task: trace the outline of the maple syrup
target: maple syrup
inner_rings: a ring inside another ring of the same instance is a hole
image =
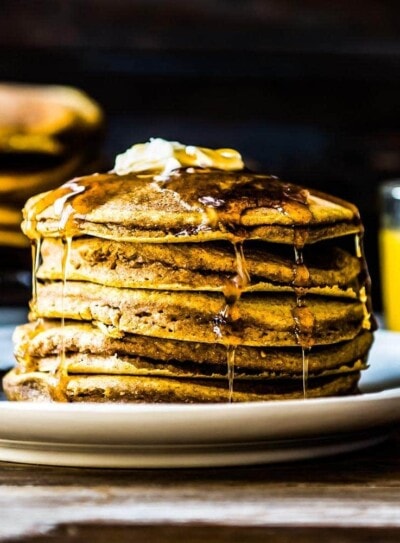
[[[293,277],[292,285],[296,299],[296,305],[292,310],[292,314],[294,322],[294,330],[297,344],[300,345],[302,362],[302,377],[303,399],[307,398],[308,377],[309,355],[314,342],[313,336],[315,321],[314,315],[307,306],[305,298],[309,284],[310,273],[304,262],[303,247],[294,245],[294,254]]]
[[[372,306],[370,294],[371,282],[366,262],[363,244],[363,231],[355,235],[355,253],[361,264],[361,271],[359,280],[358,295],[358,300],[362,303],[363,311],[363,317],[362,328],[368,330],[376,329],[376,323],[372,313]]]
[[[220,312],[214,319],[214,332],[218,341],[224,344],[226,348],[227,374],[229,395],[228,398],[229,403],[233,401],[235,370],[235,355],[237,346],[240,344],[240,337],[234,333],[241,327],[237,325],[240,321],[240,313],[238,303],[243,292],[251,281],[247,267],[243,249],[243,242],[232,243],[235,254],[235,260],[236,274],[225,283],[223,292],[224,298],[224,305]]]

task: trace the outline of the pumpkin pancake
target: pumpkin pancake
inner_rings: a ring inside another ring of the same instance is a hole
[[[77,281],[87,281],[120,288],[144,288],[162,290],[188,290],[223,291],[227,282],[232,281],[237,273],[236,256],[231,244],[214,242],[198,244],[144,244],[112,241],[95,238],[85,237],[72,240],[66,274],[67,279]],[[360,261],[349,253],[336,247],[322,247],[315,253],[307,254],[309,278],[301,284],[310,294],[315,293],[340,296],[356,297],[359,287],[358,279],[361,269]],[[245,243],[243,249],[248,273],[252,279],[250,284],[245,287],[244,291],[280,291],[293,292],[293,286],[298,278],[292,257],[280,255],[277,244]],[[43,241],[41,249],[42,263],[37,274],[38,278],[48,280],[61,280],[63,276],[62,264],[65,249],[61,239],[47,238]]]
[[[21,368],[31,371],[53,371],[57,365],[63,348],[69,373],[119,373],[132,374],[140,368],[149,372],[155,370],[190,371],[197,374],[213,372],[220,375],[226,374],[226,349],[224,345],[155,338],[130,334],[125,334],[120,337],[108,336],[105,330],[87,323],[67,322],[62,328],[58,321],[44,321],[18,326],[14,334],[15,354]],[[235,359],[235,375],[262,375],[292,377],[301,377],[303,370],[302,354],[298,348],[250,347],[241,345],[236,348]],[[356,361],[364,360],[372,343],[372,332],[363,331],[353,339],[333,345],[314,347],[310,352],[308,358],[308,367],[309,375],[318,375],[327,371],[332,372],[348,371]]]
[[[167,179],[156,181],[153,175],[133,175],[120,176],[113,173],[84,177],[72,180],[54,191],[32,197],[25,206],[23,228],[28,237],[59,237],[61,214],[71,236],[89,235],[109,239],[142,242],[171,242],[255,239],[291,244],[302,237],[304,242],[315,242],[324,238],[362,232],[357,210],[346,202],[290,184],[282,182],[271,176],[238,172],[207,171],[182,172]],[[68,217],[61,203],[69,201]]]
[[[121,375],[178,378],[228,378],[227,364],[217,366],[207,363],[198,364],[194,363],[162,362],[136,357],[126,357],[115,354],[111,356],[84,354],[68,354],[64,356],[63,367],[67,369],[69,375],[79,374],[86,375]],[[302,372],[295,374],[286,370],[282,373],[266,370],[257,372],[244,369],[235,364],[235,372],[234,376],[235,382],[239,380],[290,379],[302,379]],[[321,376],[349,373],[365,369],[367,365],[365,359],[358,359],[352,362],[333,369],[325,369],[318,373],[308,372],[309,379]],[[41,357],[36,371],[52,373],[54,375],[57,370],[61,359],[57,356]],[[25,365],[21,364],[19,369],[25,369]]]
[[[239,338],[238,344],[260,346],[298,346],[295,322],[296,297],[290,294],[265,294],[243,295],[237,303],[237,308],[240,318],[237,322],[224,322],[223,313],[226,303],[223,295],[218,293],[157,291],[141,289],[123,289],[79,281],[55,282],[38,285],[37,300],[32,309],[32,318],[63,318],[97,322],[113,327],[116,331],[140,334],[156,337],[211,343],[218,342],[215,326],[222,326],[226,335]],[[315,345],[334,343],[355,337],[362,328],[364,315],[362,302],[322,298],[310,295],[307,299],[307,306],[314,319],[312,334]]]
[[[65,377],[63,389],[64,401],[73,402],[150,402],[154,403],[227,402],[282,400],[303,398],[303,391],[301,381],[292,380],[282,381],[273,380],[255,381],[238,381],[231,396],[226,379],[182,379],[112,375],[79,375]],[[45,372],[20,373],[16,370],[11,370],[3,380],[4,391],[10,400],[25,401],[52,401],[54,397],[54,388],[58,386],[58,380],[53,376]],[[349,394],[356,393],[360,372],[354,372],[345,375],[324,377],[310,380],[308,391],[308,398]]]

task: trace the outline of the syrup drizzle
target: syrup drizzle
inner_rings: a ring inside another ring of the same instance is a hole
[[[52,376],[51,383],[51,395],[53,400],[63,402],[67,402],[66,391],[66,387],[68,375],[68,369],[66,361],[65,338],[65,298],[69,264],[73,235],[76,231],[75,220],[78,209],[74,204],[73,199],[85,190],[85,186],[80,184],[74,180],[72,180],[53,192],[45,193],[44,197],[39,201],[35,213],[28,213],[28,223],[31,229],[34,229],[35,214],[40,213],[52,204],[55,213],[59,218],[57,225],[57,234],[61,238],[63,245],[62,268],[61,322],[61,341],[59,359],[57,366]],[[33,265],[33,308],[36,312],[37,300],[37,274],[40,264],[42,237],[37,234],[33,242],[34,252]]]
[[[309,355],[314,342],[313,336],[315,321],[315,317],[306,304],[306,296],[309,286],[310,273],[304,262],[304,258],[303,249],[308,240],[309,234],[309,230],[308,225],[312,222],[313,218],[307,199],[308,193],[306,193],[305,198],[301,203],[302,204],[298,210],[301,220],[302,227],[293,227],[293,241],[294,257],[292,286],[295,296],[296,305],[292,310],[292,314],[294,325],[294,332],[297,345],[301,348],[302,370],[302,379],[303,399],[307,398],[309,363]]]
[[[67,401],[66,394],[66,387],[68,376],[68,365],[66,361],[65,329],[65,303],[66,289],[72,242],[73,237],[63,237],[62,240],[63,245],[62,268],[62,284],[61,307],[61,340],[59,361],[54,372],[53,387],[53,398],[59,401]]]
[[[314,343],[314,339],[313,335],[314,331],[315,319],[313,314],[307,306],[305,298],[309,283],[310,273],[304,262],[303,247],[294,244],[294,255],[293,278],[292,285],[296,298],[296,304],[292,311],[296,341],[301,350],[302,366],[302,377],[303,399],[307,398],[309,363],[309,354]]]
[[[31,248],[32,252],[32,292],[31,309],[35,314],[37,311],[37,292],[38,288],[37,275],[39,268],[41,260],[41,255],[42,237],[38,237],[37,239],[32,240]]]
[[[178,237],[183,237],[210,229],[225,233],[225,238],[235,241],[248,235],[244,230],[238,232],[242,227],[242,215],[249,210],[259,208],[274,209],[290,218],[293,224],[303,224],[305,210],[308,210],[307,198],[308,192],[300,187],[287,183],[283,183],[274,177],[257,174],[226,172],[220,172],[213,170],[193,170],[190,181],[178,171],[174,172],[166,179],[156,179],[153,174],[130,174],[123,176],[112,174],[98,174],[86,177],[76,178],[55,189],[29,201],[25,207],[23,229],[29,238],[34,239],[39,236],[38,228],[42,219],[46,221],[46,236],[59,236],[60,225],[54,219],[55,214],[59,218],[68,201],[73,208],[66,225],[67,235],[81,235],[85,233],[85,226],[82,222],[86,215],[102,208],[107,208],[111,214],[110,222],[112,222],[112,208],[107,206],[111,200],[118,200],[120,207],[120,213],[131,220],[132,224],[146,232],[143,226],[143,209],[148,208],[154,212],[156,217],[166,216],[163,211],[170,208],[179,216],[185,218],[185,211],[192,213],[185,224],[180,223],[172,233]],[[137,220],[132,210],[137,208],[142,211],[141,218]],[[53,207],[54,213],[46,216],[47,209]]]
[[[362,232],[355,235],[355,253],[361,264],[360,282],[358,290],[358,300],[362,303],[363,311],[363,317],[362,328],[368,330],[375,330],[377,326],[372,311],[372,306],[370,294],[371,282],[366,262],[363,244],[363,232]]]
[[[240,313],[238,305],[242,293],[251,282],[250,276],[247,267],[243,249],[243,242],[237,242],[232,244],[235,252],[235,260],[236,274],[226,282],[223,292],[224,296],[224,306],[214,320],[214,332],[218,340],[222,342],[226,348],[227,372],[229,394],[228,399],[230,403],[233,401],[235,368],[235,359],[236,349],[240,342]]]

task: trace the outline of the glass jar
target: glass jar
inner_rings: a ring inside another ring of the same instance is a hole
[[[389,330],[400,331],[400,179],[384,182],[380,188],[381,218],[379,237],[381,274],[384,316],[385,325]]]

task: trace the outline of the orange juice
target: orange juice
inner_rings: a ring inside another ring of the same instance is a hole
[[[395,228],[382,227],[379,234],[381,269],[382,286],[385,321],[386,327],[391,330],[400,331],[400,228]]]

